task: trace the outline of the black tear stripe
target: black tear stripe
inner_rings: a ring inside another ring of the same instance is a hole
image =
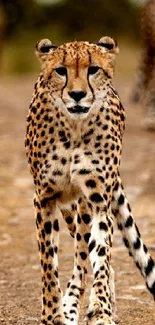
[[[110,75],[102,68],[101,68],[103,72],[108,79],[111,79]]]
[[[93,102],[95,99],[94,91],[89,81],[89,77],[87,72],[87,78],[88,84],[93,96]]]
[[[87,79],[89,87],[93,95],[93,102],[95,99],[94,91],[89,81],[89,76],[87,72]],[[89,60],[89,64],[93,63],[92,62],[91,58],[91,54],[88,49],[87,53],[88,51]]]
[[[68,82],[68,73],[66,76],[66,80],[65,84],[62,89],[61,92],[61,98],[62,100],[63,91],[65,88]],[[68,52],[64,50],[63,61],[62,60],[63,64],[65,64],[66,57],[67,53]]]
[[[62,89],[61,92],[61,98],[62,100],[63,92],[64,90],[67,85],[68,81],[68,73],[66,76],[66,80],[65,84]]]

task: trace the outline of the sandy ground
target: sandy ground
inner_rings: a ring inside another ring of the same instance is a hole
[[[29,78],[7,79],[0,86],[0,176],[0,257],[0,324],[13,325],[39,325],[41,298],[41,287],[40,264],[36,241],[35,224],[32,205],[33,193],[33,184],[27,165],[24,148],[25,120],[35,78],[35,76]],[[129,104],[129,96],[131,89],[131,82],[116,80],[115,83],[120,94],[127,113],[126,131],[124,139],[124,145],[121,169],[121,175],[139,227],[145,242],[149,247],[151,253],[155,258],[155,163],[155,133],[148,133],[141,128],[143,113],[141,107]],[[133,263],[121,241],[121,235],[116,228],[114,239],[114,245],[112,253],[112,263],[116,272],[116,291],[118,314],[120,321],[120,325],[155,325],[155,311],[153,299],[146,289],[144,281]],[[73,262],[73,240],[69,235],[66,227],[62,221],[60,243],[60,273],[61,283],[64,290],[72,270]],[[93,276],[89,275],[89,289]]]

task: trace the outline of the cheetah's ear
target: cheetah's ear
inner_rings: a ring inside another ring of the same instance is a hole
[[[106,37],[102,37],[97,44],[99,46],[103,49],[104,53],[108,52],[113,54],[117,54],[119,53],[119,49],[117,45],[117,42],[113,39],[111,37],[105,36]]]
[[[51,41],[48,39],[43,39],[37,42],[35,52],[40,61],[43,63],[46,61],[48,55],[52,53],[57,47],[58,46],[53,45]]]

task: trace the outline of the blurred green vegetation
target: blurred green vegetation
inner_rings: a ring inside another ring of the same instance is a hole
[[[1,0],[0,20],[5,21],[4,25],[3,37],[4,41],[2,45],[1,70],[2,74],[27,73],[38,70],[38,65],[34,53],[34,47],[37,41],[42,38],[50,38],[54,44],[60,44],[65,41],[84,40],[97,41],[103,35],[108,35],[118,39],[123,39],[127,42],[137,42],[139,34],[138,25],[139,9],[134,3],[127,0],[76,0],[76,2],[70,0],[48,1],[48,3],[44,0],[40,1],[34,0]],[[0,33],[1,38],[2,33]]]

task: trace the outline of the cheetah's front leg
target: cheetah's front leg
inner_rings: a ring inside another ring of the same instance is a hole
[[[87,246],[90,236],[90,221],[92,212],[86,201],[86,199],[79,199],[79,203],[78,208],[79,211],[78,220],[74,213],[78,214],[77,213],[77,208],[75,203],[68,206],[66,206],[66,208],[61,210],[63,217],[67,224],[69,230],[72,237],[75,237],[75,250],[76,254],[79,249],[81,249],[79,243],[84,237],[84,244],[87,243]],[[118,319],[116,315],[115,292],[114,273],[114,271],[112,267],[110,267],[110,268],[110,275],[109,280],[111,299],[112,307],[113,319],[118,323]],[[86,281],[85,282],[86,277],[85,274],[83,279],[82,274],[80,274],[81,269],[80,268],[76,269],[76,265],[78,264],[78,260],[76,255],[75,260],[75,268],[73,272],[73,282],[76,278],[81,276],[84,281],[81,282],[82,294],[83,297],[83,289],[85,289]],[[69,305],[66,302],[75,298],[74,296],[70,297],[71,298],[68,297],[70,293],[71,287],[70,282],[69,280],[68,287],[68,288],[64,297],[64,308],[66,313],[69,309]],[[76,303],[75,302],[74,307],[78,307]],[[78,320],[78,315],[76,316],[77,320]],[[80,224],[77,220],[79,221],[80,219]],[[78,313],[78,308],[77,310],[77,315]],[[75,319],[75,314],[74,316],[74,321]],[[73,317],[70,318],[73,320]],[[70,305],[71,307],[71,302]],[[67,313],[66,316],[67,318]]]
[[[63,299],[63,308],[66,321],[64,322],[68,325],[69,323],[74,324],[78,324],[79,310],[80,304],[85,292],[87,276],[88,252],[88,244],[90,233],[91,211],[84,197],[81,197],[78,201],[78,205],[77,214],[74,219],[75,224],[74,241],[74,252],[75,250],[74,259],[74,267],[73,274],[71,279],[68,283],[67,289],[65,295]]]
[[[41,200],[37,197],[35,197],[34,202],[35,210],[36,214],[37,236],[41,262],[42,274],[42,306],[41,325],[45,324],[48,325],[54,324],[55,325],[60,325],[64,323],[64,319],[62,307],[62,294],[59,281],[58,274],[58,262],[57,258],[58,246],[58,237],[59,231],[58,216],[59,212],[53,203],[52,207],[49,203],[47,198]]]

